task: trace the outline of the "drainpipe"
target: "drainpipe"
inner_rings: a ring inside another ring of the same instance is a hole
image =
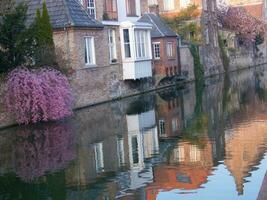
[[[67,26],[65,23],[64,28],[64,30],[66,34],[67,40],[66,49],[67,47],[67,55],[68,65],[67,63],[68,67],[69,68],[71,62],[70,57],[70,46],[69,42],[70,44],[69,39],[69,35]]]
[[[180,39],[178,35],[177,36],[177,58],[178,72],[180,76],[182,75],[181,72],[181,59],[180,50],[179,39]]]

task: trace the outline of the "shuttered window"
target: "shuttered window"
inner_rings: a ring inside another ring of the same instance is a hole
[[[136,0],[126,0],[126,7],[127,15],[130,16],[136,16]]]

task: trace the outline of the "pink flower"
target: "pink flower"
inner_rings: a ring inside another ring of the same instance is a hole
[[[73,160],[75,157],[74,135],[71,127],[66,124],[52,123],[46,124],[30,126],[20,127],[15,134],[16,139],[14,140],[13,149],[12,156],[13,154],[13,167],[16,174],[22,179],[27,182],[32,181],[48,173],[54,172],[58,170],[62,169],[67,166],[69,162]]]
[[[257,35],[262,34],[264,33],[266,28],[266,24],[262,21],[250,15],[244,8],[240,7],[230,7],[228,8],[223,8],[218,11],[218,16],[219,20],[224,28],[234,32],[247,42],[254,42],[256,38]]]
[[[47,68],[36,70],[30,70],[26,68],[18,68],[9,73],[7,80],[5,91],[5,104],[8,112],[14,116],[18,123],[22,124],[35,123],[39,121],[57,120],[72,115],[72,110],[73,98],[70,85],[66,76],[57,71],[53,69]]]

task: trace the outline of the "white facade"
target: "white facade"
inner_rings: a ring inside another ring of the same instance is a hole
[[[144,113],[132,115],[128,115],[126,116],[128,131],[128,136],[129,158],[131,170],[132,171],[138,171],[143,170],[145,166],[144,159],[150,158],[152,154],[159,151],[159,149],[158,134],[156,125],[155,112],[154,110],[151,110]]]
[[[122,56],[121,58],[123,70],[123,80],[135,80],[143,78],[152,77],[152,58],[151,35],[150,33],[152,28],[151,24],[145,23],[137,22],[141,16],[141,0],[135,0],[135,5],[133,1],[127,0],[117,0],[118,21],[102,21],[103,24],[107,26],[117,26],[120,30],[120,39]],[[127,5],[127,2],[131,2],[131,8],[129,12],[133,14],[127,14],[127,8],[129,11],[129,5]],[[128,30],[128,36],[126,40],[124,30]]]
[[[142,0],[135,0],[136,16],[127,16],[127,9],[126,0],[117,0],[118,12],[118,21],[120,22],[127,21],[136,22],[139,18],[140,16],[141,18],[141,5],[140,1]]]

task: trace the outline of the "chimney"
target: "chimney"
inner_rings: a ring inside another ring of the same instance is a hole
[[[159,5],[155,4],[153,5],[149,5],[149,13],[154,13],[158,15],[159,15]]]

